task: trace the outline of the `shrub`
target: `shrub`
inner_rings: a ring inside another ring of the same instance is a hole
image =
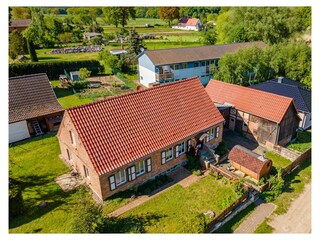
[[[266,191],[265,190],[262,194],[262,196],[265,200],[267,202],[273,201],[276,198],[281,194],[285,186],[285,183],[283,178],[282,177],[282,170],[279,166],[279,168],[277,168],[277,175],[274,175],[270,176],[269,181],[268,179],[269,187]]]
[[[240,180],[236,180],[233,184],[234,190],[238,196],[242,196],[245,192],[246,191],[244,187],[244,180],[242,179]]]
[[[24,203],[22,195],[22,192],[20,187],[18,181],[15,180],[11,178],[9,178],[9,218],[11,219],[22,214],[24,210]]]
[[[199,170],[201,166],[200,162],[200,158],[199,156],[195,156],[187,154],[187,160],[188,158],[187,162],[186,167],[189,171]]]
[[[222,178],[222,176],[218,173],[211,170],[210,169],[210,173],[209,174],[213,177],[214,177],[215,180],[218,180]]]
[[[197,176],[201,176],[202,174],[200,170],[199,169],[197,170],[192,170],[192,174],[196,175]]]
[[[222,142],[220,142],[218,146],[215,150],[215,153],[221,156],[225,155],[226,154],[228,150],[227,145],[223,140]]]
[[[222,181],[222,183],[226,185],[227,183],[228,185],[229,181],[227,178],[223,177],[221,181]]]
[[[96,74],[103,71],[103,67],[100,65],[99,61],[93,60],[85,60],[81,61],[71,61],[51,62],[29,63],[25,63],[9,64],[9,77],[21,76],[24,75],[40,73],[46,73],[50,79],[58,79],[59,75],[64,73],[64,70],[69,71],[77,71],[81,68],[86,68],[92,72],[92,74]]]
[[[77,89],[75,90],[84,89],[88,87],[88,81],[74,81],[72,84],[73,88]]]

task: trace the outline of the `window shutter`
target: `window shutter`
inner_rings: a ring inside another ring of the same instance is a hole
[[[166,156],[165,152],[163,152],[161,153],[162,159],[162,164],[165,164],[166,160]]]
[[[109,181],[110,189],[111,191],[115,189],[116,188],[115,183],[115,176],[113,175],[109,177]]]
[[[147,162],[146,166],[147,164],[147,172],[151,172],[152,168],[151,164],[151,160],[149,157],[149,160],[148,158],[146,162]]]
[[[216,130],[216,136],[218,139],[219,135],[219,127],[217,127]]]
[[[185,153],[185,144],[187,143],[183,142],[181,146],[181,152],[184,153]]]
[[[135,166],[132,166],[131,169],[131,180],[135,180],[136,176],[135,170]]]
[[[209,141],[210,132],[209,131],[207,132],[208,136],[206,138],[206,142],[210,142]]]
[[[177,144],[176,149],[176,157],[180,156],[179,155],[179,146]]]

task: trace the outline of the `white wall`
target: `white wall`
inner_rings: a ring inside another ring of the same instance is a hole
[[[30,137],[29,131],[28,129],[26,120],[22,121],[9,124],[9,143],[11,143],[19,141]]]
[[[139,80],[141,84],[147,87],[149,87],[149,83],[153,83],[156,82],[155,73],[155,72],[148,69],[140,65],[139,66],[139,75],[140,79]]]
[[[301,121],[299,123],[299,127],[304,128],[302,129],[306,129],[310,127],[311,125],[311,113],[309,113],[299,112],[298,114],[301,119]]]

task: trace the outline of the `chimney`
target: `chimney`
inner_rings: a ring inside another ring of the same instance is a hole
[[[283,77],[278,77],[278,83],[282,83]]]

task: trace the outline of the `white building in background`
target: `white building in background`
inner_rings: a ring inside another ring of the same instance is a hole
[[[187,30],[198,31],[202,29],[203,28],[203,24],[201,23],[200,19],[196,18],[182,18],[178,24],[178,25],[171,26],[173,27],[171,28],[178,29]]]
[[[139,70],[139,80],[141,84],[147,87],[151,86],[156,83],[160,83],[160,84],[177,81],[196,76],[199,78],[203,85],[206,85],[213,76],[211,70],[211,68],[218,65],[219,59],[228,53],[233,53],[239,50],[247,47],[256,46],[262,48],[266,46],[263,42],[249,42],[245,43],[237,43],[218,45],[201,46],[195,47],[178,48],[155,50],[147,50],[141,53],[138,58]]]

